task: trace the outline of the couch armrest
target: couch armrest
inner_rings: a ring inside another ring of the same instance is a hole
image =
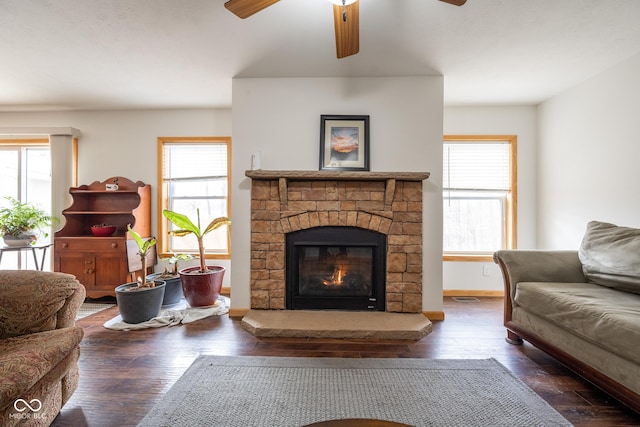
[[[86,292],[84,286],[78,282],[73,275],[62,273],[25,270],[0,270],[0,338],[5,338],[73,326],[77,312],[85,297]]]
[[[56,328],[58,329],[70,327],[74,327],[76,322],[76,317],[80,308],[86,297],[86,288],[72,275],[68,275],[73,278],[73,285],[76,285],[75,290],[70,297],[66,299],[65,303],[61,309],[57,313],[57,319]]]
[[[512,301],[515,295],[515,285],[520,282],[555,282],[578,283],[586,282],[578,256],[578,251],[570,251],[518,250],[501,250],[494,253],[493,259],[501,268],[505,284],[505,296],[508,295]]]

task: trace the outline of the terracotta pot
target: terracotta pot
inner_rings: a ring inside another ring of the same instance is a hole
[[[221,291],[225,268],[221,266],[208,266],[210,271],[203,273],[199,272],[199,266],[183,268],[179,272],[182,283],[182,287],[185,298],[191,307],[202,307],[214,305],[219,296]]]

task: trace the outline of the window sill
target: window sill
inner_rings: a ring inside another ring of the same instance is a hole
[[[443,254],[443,261],[452,262],[493,262],[493,254],[486,254]]]

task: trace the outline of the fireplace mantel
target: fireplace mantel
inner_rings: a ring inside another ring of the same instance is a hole
[[[245,175],[253,180],[279,180],[280,200],[283,204],[287,203],[287,189],[288,181],[295,180],[318,181],[382,181],[386,182],[386,186],[385,203],[390,204],[394,198],[396,181],[419,182],[423,181],[429,178],[430,172],[376,172],[354,171],[313,171],[291,170],[246,170]]]
[[[376,172],[354,171],[313,171],[291,170],[246,170],[245,175],[251,179],[264,180],[269,180],[282,178],[289,179],[314,180],[323,180],[356,181],[365,180],[384,181],[390,179],[409,181],[422,181],[428,179],[431,173],[427,172]]]

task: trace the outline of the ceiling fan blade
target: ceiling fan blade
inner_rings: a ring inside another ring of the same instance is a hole
[[[359,2],[357,1],[347,6],[337,5],[333,5],[336,46],[337,57],[342,58],[359,53]]]
[[[240,18],[244,19],[274,4],[280,0],[230,0],[224,3],[225,8],[233,13]]]
[[[466,2],[466,0],[439,0],[446,3],[458,6],[461,6],[465,4]]]

